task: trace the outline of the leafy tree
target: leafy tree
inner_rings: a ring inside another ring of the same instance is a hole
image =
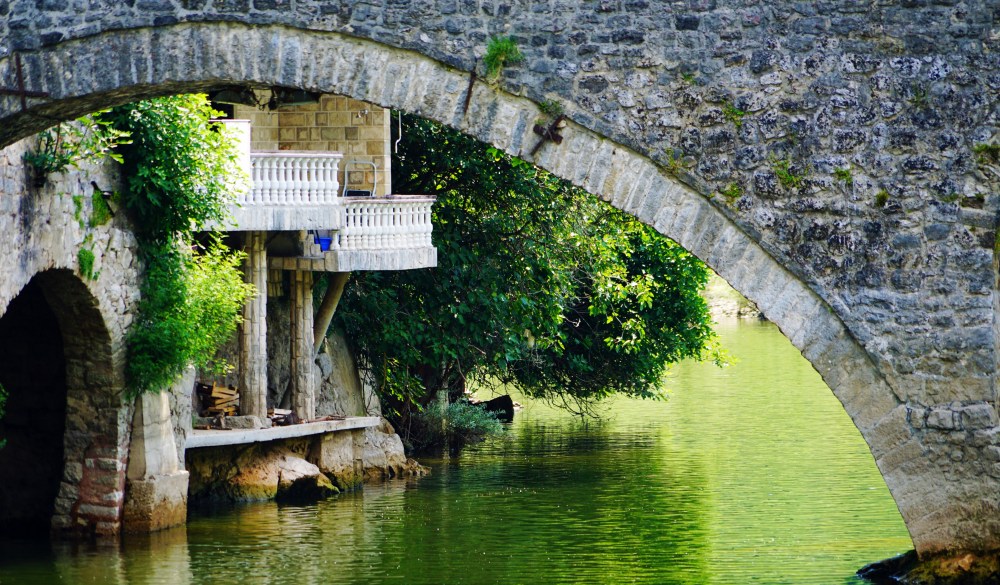
[[[615,392],[647,397],[656,396],[666,366],[685,357],[710,357],[714,340],[705,303],[698,294],[707,279],[707,269],[697,259],[644,225],[532,165],[437,124],[410,117],[392,177],[397,192],[435,194],[434,235],[439,267],[429,270],[361,273],[348,285],[337,319],[352,341],[361,366],[371,371],[382,395],[399,411],[427,404],[442,390],[457,398],[467,381],[513,383],[530,396],[553,399],[578,408]]]

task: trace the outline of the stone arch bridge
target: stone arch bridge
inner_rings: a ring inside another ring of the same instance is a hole
[[[0,312],[30,283],[44,295],[63,294],[88,317],[74,327],[100,341],[93,356],[67,350],[68,368],[96,365],[89,384],[107,393],[122,384],[121,332],[128,326],[135,288],[134,268],[125,258],[116,281],[57,286],[76,265],[75,247],[84,234],[74,226],[46,226],[23,191],[22,140],[56,122],[139,98],[239,84],[288,87],[340,94],[444,122],[564,177],[643,220],[696,254],[765,312],[821,373],[867,441],[920,554],[1000,549],[1000,423],[997,412],[997,296],[996,257],[1000,127],[1000,6],[986,0],[785,1],[727,0],[402,0],[394,2],[238,0],[139,0],[99,2],[9,0],[0,2],[0,86],[13,90],[0,96],[0,144],[4,153]],[[513,35],[525,59],[504,68],[498,81],[486,82],[482,56],[491,37]],[[86,463],[97,470],[121,467],[126,451],[112,440]],[[110,231],[100,237],[119,238],[119,254],[130,255],[129,234]],[[562,118],[541,112],[543,101],[560,105]],[[533,131],[554,122],[559,141]],[[77,482],[105,481],[84,467]],[[85,385],[73,392],[99,402]]]

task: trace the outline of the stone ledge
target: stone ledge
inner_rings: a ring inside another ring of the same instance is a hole
[[[326,230],[337,229],[341,227],[342,206],[337,204],[289,204],[283,205],[245,204],[241,206],[232,206],[231,211],[231,219],[223,225],[210,224],[209,227],[221,228],[227,231],[291,231],[317,229]]]
[[[266,429],[242,430],[194,430],[188,437],[186,443],[186,449],[205,447],[246,444],[307,436],[340,431],[373,427],[377,427],[382,420],[378,417],[349,417],[345,419],[273,427]]]

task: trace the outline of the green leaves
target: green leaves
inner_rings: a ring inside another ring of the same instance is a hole
[[[209,121],[220,112],[213,111],[204,95],[191,94],[154,99],[112,109],[100,117],[122,132],[129,132],[132,142],[121,147],[127,181],[125,204],[136,220],[147,239],[165,241],[180,233],[203,228],[211,222],[223,221],[236,194],[246,188],[249,180],[244,169],[239,167],[237,144],[228,135],[222,125]]]
[[[133,395],[168,387],[189,365],[215,372],[228,366],[213,359],[218,347],[230,338],[240,321],[242,304],[255,292],[252,286],[244,283],[240,263],[243,256],[226,248],[216,236],[203,245],[195,244],[192,231],[225,218],[235,193],[245,188],[248,178],[237,162],[238,145],[221,126],[209,120],[216,115],[204,95],[182,95],[144,101],[112,109],[100,117],[133,139],[121,149],[127,186],[123,202],[139,227],[141,254],[147,268],[137,315],[127,338],[129,391]]]
[[[407,121],[393,180],[399,192],[435,194],[434,235],[439,267],[432,270],[358,274],[346,290],[337,319],[353,341],[359,361],[373,373],[384,396],[425,404],[442,388],[457,396],[468,380],[517,384],[526,394],[545,398],[565,396],[583,400],[597,399],[615,392],[646,396],[655,395],[667,364],[687,357],[706,358],[713,339],[706,307],[698,293],[707,280],[707,270],[696,258],[639,222],[528,163],[438,125],[412,117]]]
[[[447,445],[456,448],[468,443],[478,442],[489,438],[501,436],[505,429],[495,414],[486,411],[483,407],[471,404],[467,401],[461,400],[443,406],[438,402],[433,402],[423,409],[414,422],[422,428],[422,432],[408,434],[411,449],[420,451]]]
[[[223,372],[229,365],[213,359],[217,349],[231,337],[240,322],[242,304],[255,293],[252,285],[244,283],[241,266],[244,254],[229,250],[215,237],[206,246],[194,248],[168,244],[147,251],[147,270],[136,320],[129,332],[127,373],[130,393],[135,395],[168,387],[190,364],[207,372]]]
[[[96,162],[105,157],[121,162],[121,157],[114,149],[129,142],[128,132],[115,128],[107,121],[101,117],[108,110],[102,110],[94,114],[82,117],[74,121],[62,123],[39,134],[37,147],[24,155],[24,159],[35,171],[40,183],[51,173],[63,172],[68,168],[79,168],[82,163]]]
[[[489,42],[483,60],[486,67],[486,78],[491,82],[496,81],[500,76],[505,65],[510,64],[515,64],[521,62],[524,58],[517,45],[516,40],[512,37],[493,37]]]

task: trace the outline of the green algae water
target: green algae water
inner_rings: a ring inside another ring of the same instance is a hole
[[[147,537],[131,537],[120,545],[84,544],[39,545],[11,542],[0,543],[0,584],[424,584],[810,584],[855,584],[854,572],[862,565],[911,548],[904,525],[863,441],[835,397],[808,364],[771,324],[723,323],[719,328],[724,344],[740,362],[723,370],[708,364],[681,364],[667,382],[671,398],[662,402],[618,400],[601,408],[602,420],[588,422],[536,403],[519,412],[507,439],[470,448],[457,457],[429,462],[431,477],[374,487],[309,506],[249,505],[193,515],[188,526]]]

